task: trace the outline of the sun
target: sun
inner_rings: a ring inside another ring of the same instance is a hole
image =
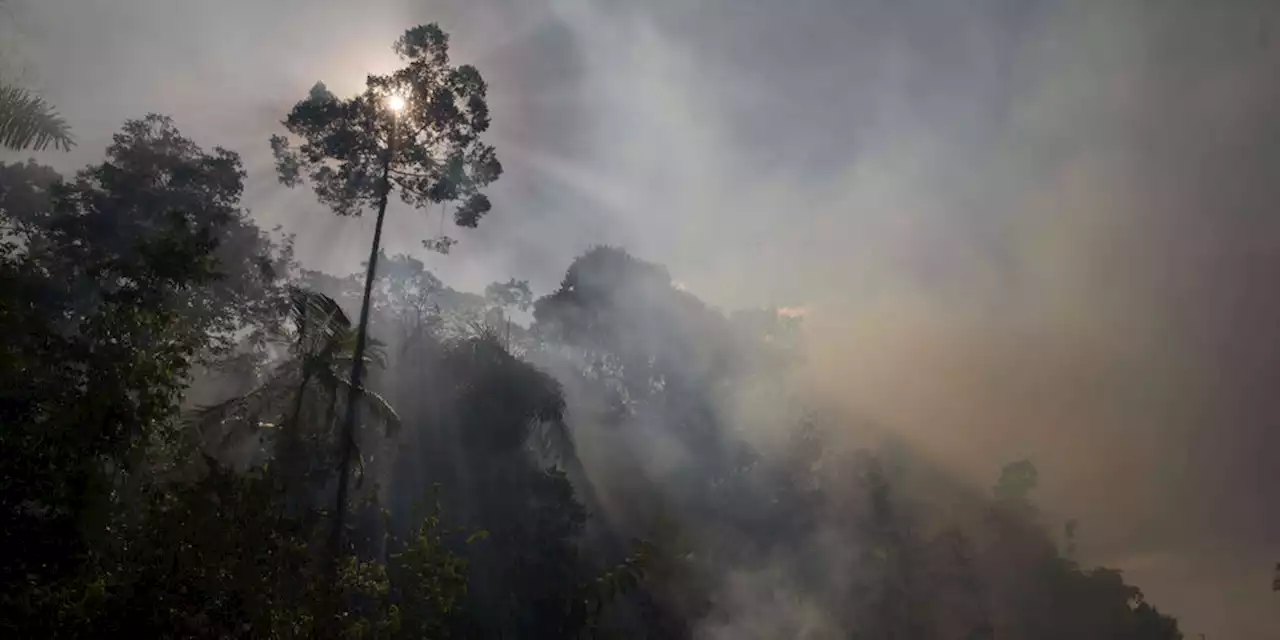
[[[393,94],[388,97],[387,102],[388,108],[393,112],[398,113],[402,111],[406,104],[404,97],[398,94]]]

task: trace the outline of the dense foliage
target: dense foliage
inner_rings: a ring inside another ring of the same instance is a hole
[[[127,122],[100,162],[67,178],[34,163],[0,165],[0,320],[0,575],[0,633],[6,637],[313,638],[956,638],[1171,640],[1181,637],[1175,621],[1159,612],[1114,570],[1087,568],[1074,559],[1073,540],[1053,540],[1032,499],[1038,475],[1029,461],[1008,465],[989,494],[968,490],[904,449],[850,450],[837,434],[857,427],[797,400],[786,380],[803,347],[796,321],[767,309],[725,315],[674,285],[665,270],[610,247],[594,248],[571,263],[561,287],[536,301],[527,281],[496,282],[481,295],[452,290],[411,257],[374,255],[383,268],[368,280],[295,270],[288,241],[263,232],[239,205],[245,174],[234,152],[202,150],[160,115]],[[337,193],[337,184],[368,186],[376,150],[347,135],[357,125],[384,131],[367,107],[387,82],[446,81],[413,108],[452,126],[442,160],[412,156],[431,173],[428,200],[466,196],[464,225],[488,209],[476,190],[497,173],[491,150],[471,137],[487,123],[483,84],[471,68],[447,69],[443,32],[420,26],[398,44],[409,69],[371,82],[370,93],[343,103],[321,92],[295,110],[290,127],[309,141],[284,168],[309,166],[321,197],[341,211],[370,203],[376,192]],[[344,459],[339,418],[355,402],[364,410],[352,447],[355,467],[345,545],[336,559],[325,550]],[[360,350],[349,313],[368,300],[370,342]],[[734,411],[746,397],[773,399],[774,411]],[[347,375],[356,360],[370,371],[363,384]],[[534,322],[524,327],[510,315],[532,309]]]

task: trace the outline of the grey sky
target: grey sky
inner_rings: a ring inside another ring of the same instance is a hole
[[[10,0],[21,38],[3,52],[74,124],[82,146],[70,157],[46,157],[64,168],[92,160],[125,117],[165,112],[199,142],[241,151],[251,172],[247,201],[261,220],[297,234],[300,256],[312,267],[352,272],[363,257],[372,221],[334,219],[305,193],[276,186],[265,141],[285,112],[318,79],[343,94],[396,62],[389,45],[408,25],[437,20],[452,35],[455,59],[476,64],[491,84],[495,143],[508,170],[495,192],[495,212],[449,256],[426,259],[446,280],[474,288],[515,274],[547,292],[573,256],[595,243],[615,243],[668,266],[680,281],[717,305],[807,305],[823,349],[814,354],[813,374],[854,411],[891,423],[973,482],[987,482],[1003,460],[1034,456],[1056,510],[1082,519],[1083,549],[1092,559],[1124,566],[1155,602],[1179,616],[1188,631],[1244,640],[1280,637],[1280,608],[1269,590],[1269,566],[1280,558],[1279,465],[1280,304],[1272,277],[1280,267],[1280,8],[1262,0],[1195,1],[871,0],[461,0],[432,2],[397,0]],[[392,212],[389,251],[414,251],[439,219],[403,209]]]

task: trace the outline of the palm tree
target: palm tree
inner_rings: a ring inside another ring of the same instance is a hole
[[[311,456],[325,447],[308,447],[307,443],[321,444],[335,440],[339,403],[354,396],[366,413],[383,425],[386,436],[392,436],[402,423],[396,412],[382,396],[363,387],[354,389],[344,373],[352,367],[356,338],[351,322],[334,300],[322,294],[295,288],[291,292],[294,335],[290,336],[290,357],[274,368],[263,383],[245,395],[197,410],[192,417],[201,440],[222,455],[237,448],[254,435],[271,434],[272,445],[267,453],[281,463],[286,482],[295,485],[312,476]],[[382,344],[373,341],[366,349],[363,357],[365,366],[386,366]],[[315,419],[323,411],[323,418]]]
[[[17,86],[0,85],[0,145],[12,150],[26,150],[43,151],[51,146],[64,151],[71,149],[75,144],[68,124],[47,101],[27,90]]]

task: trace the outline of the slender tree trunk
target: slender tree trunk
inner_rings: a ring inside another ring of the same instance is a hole
[[[391,130],[381,178],[381,191],[374,233],[367,270],[347,401],[338,447],[340,452],[338,488],[330,540],[330,550],[335,576],[343,543],[343,534],[350,475],[350,463],[354,452],[357,412],[363,381],[363,365],[367,342],[367,334],[371,303],[371,290],[374,282],[383,226],[390,190],[389,176],[395,145],[397,120],[393,117]]]
[[[309,308],[305,307],[299,321],[297,346],[301,367],[301,378],[295,397],[291,415],[286,423],[281,425],[281,449],[275,453],[281,459],[285,472],[285,492],[287,500],[292,498],[298,488],[297,482],[300,457],[300,423],[307,386],[311,380],[307,368],[307,335],[309,320]]]
[[[324,420],[322,433],[327,434],[332,432],[337,426],[337,408],[339,391],[335,388],[329,395],[329,401]],[[306,476],[308,482],[315,483],[317,479],[316,476],[317,458],[310,455],[307,459]],[[322,489],[318,492],[312,490],[313,500],[318,502],[323,501],[325,493]],[[315,442],[315,451],[321,450],[324,439],[319,437]],[[322,458],[319,464],[323,464]]]
[[[280,450],[275,453],[281,462],[284,472],[285,494],[288,502],[297,496],[300,489],[303,450],[301,432],[301,419],[307,386],[310,382],[310,377],[304,373],[297,390],[291,415],[287,422],[281,425]]]
[[[301,431],[301,418],[307,386],[310,382],[310,376],[304,373],[296,393],[294,405],[291,417],[285,427],[287,430],[286,437],[291,444],[295,443],[299,436]]]

